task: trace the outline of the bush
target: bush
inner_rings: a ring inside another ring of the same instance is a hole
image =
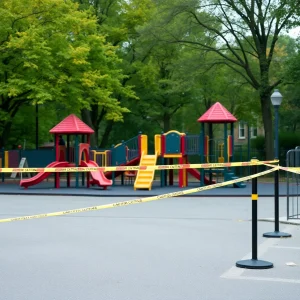
[[[295,149],[296,146],[300,146],[300,135],[299,133],[287,132],[283,132],[279,133],[279,146],[281,151],[284,150],[288,150]],[[251,139],[251,148],[254,149],[260,150],[265,149],[265,137],[263,136],[258,136],[257,138],[253,139]]]
[[[279,135],[279,142],[280,148],[291,150],[291,149],[295,149],[295,147],[300,146],[300,135],[299,133],[287,132],[281,132]]]
[[[286,155],[287,151],[292,150],[290,149],[295,149],[295,147],[300,146],[300,137],[299,133],[287,132],[282,132],[280,133],[279,134],[279,157],[281,165],[285,165]],[[251,151],[255,150],[260,151],[263,153],[265,150],[265,140],[264,136],[259,136],[255,139],[251,139]]]
[[[263,136],[257,136],[256,138],[252,139],[251,140],[251,149],[262,150],[266,149],[265,148],[265,137]]]

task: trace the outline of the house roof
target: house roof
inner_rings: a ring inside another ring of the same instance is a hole
[[[50,130],[49,132],[55,134],[90,134],[94,133],[94,130],[92,129],[75,115],[71,114]]]
[[[232,123],[237,121],[237,120],[221,103],[217,102],[212,106],[197,120],[198,122],[207,123]]]

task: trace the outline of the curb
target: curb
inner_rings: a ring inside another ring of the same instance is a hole
[[[102,190],[99,190],[99,194],[77,193],[62,193],[40,192],[0,192],[0,195],[17,195],[24,196],[22,195],[39,196],[62,196],[83,197],[136,197],[140,198],[151,197],[160,195],[160,193],[154,194],[153,193],[149,194],[108,194],[102,193],[101,194]],[[198,194],[181,195],[180,198],[197,198],[195,197],[201,198],[205,197],[212,198],[220,197],[224,198],[231,197],[236,197],[247,198],[251,199],[251,194],[247,195],[243,194],[225,194],[227,195],[221,194],[200,194],[201,192]],[[260,198],[270,197],[274,197],[274,194],[268,194],[264,195],[259,195]],[[281,197],[287,197],[287,195],[286,194],[282,194],[278,196]],[[288,195],[291,196],[297,196],[295,195]],[[266,220],[268,219],[263,219]]]
[[[281,220],[279,218],[279,223],[284,224],[293,225],[300,226],[300,218],[298,219],[296,219],[283,220],[283,218]],[[258,221],[270,222],[274,222],[274,218],[261,218],[263,219],[258,219]],[[286,217],[284,217],[284,219],[286,219]]]

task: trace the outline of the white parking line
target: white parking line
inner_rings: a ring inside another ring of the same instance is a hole
[[[271,246],[274,248],[285,249],[300,250],[300,247],[295,247],[283,246],[279,246],[275,245],[277,246]]]
[[[261,277],[243,276],[239,276],[234,278],[224,277],[220,276],[223,278],[232,279],[249,280],[261,281],[278,282],[289,283],[300,284],[300,280],[293,279],[279,278],[275,278]]]
[[[228,270],[228,271],[221,275],[222,278],[235,278],[240,276],[247,270],[243,268],[239,268],[235,266],[234,266]],[[258,250],[258,255],[260,256],[266,253],[269,248],[274,246],[275,244],[278,240],[276,239],[266,239],[263,243],[259,245]],[[240,260],[244,260],[251,259],[252,255],[252,252],[249,253]]]
[[[261,281],[269,281],[278,282],[295,283],[300,284],[300,280],[296,279],[276,278],[261,277],[247,276],[242,276],[242,275],[247,269],[242,268],[238,268],[234,266],[220,276],[221,278],[230,279],[254,280]],[[278,246],[276,245],[280,239],[276,239],[268,238],[270,239],[266,239],[263,243],[258,246],[258,253],[259,257],[266,253],[267,252],[269,248],[275,248],[292,249],[296,249],[296,250],[300,249],[300,247],[296,247]],[[282,231],[291,233],[295,227],[296,226],[288,226]],[[251,259],[252,255],[251,251],[244,257],[241,260]]]

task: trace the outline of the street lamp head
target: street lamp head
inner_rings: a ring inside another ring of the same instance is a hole
[[[281,105],[282,100],[283,96],[281,94],[278,89],[275,89],[272,95],[271,96],[271,101],[273,105],[273,106],[277,106],[277,107]]]

